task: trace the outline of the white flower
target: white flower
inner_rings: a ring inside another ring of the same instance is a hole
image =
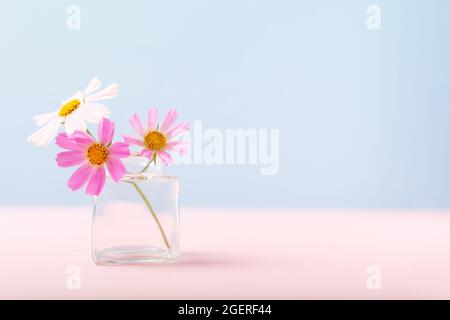
[[[99,91],[97,91],[102,85],[98,78],[93,78],[86,89],[78,92],[67,100],[62,102],[58,110],[54,112],[38,115],[33,118],[40,129],[28,137],[28,141],[32,143],[36,146],[47,146],[53,139],[59,130],[60,126],[64,124],[67,134],[70,135],[76,130],[85,131],[87,127],[86,122],[98,123],[104,117],[108,117],[110,113],[107,107],[102,104],[96,103],[96,101],[116,97],[118,93],[118,84],[113,84]]]

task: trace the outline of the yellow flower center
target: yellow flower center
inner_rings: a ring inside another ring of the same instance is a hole
[[[65,117],[69,115],[79,108],[78,107],[81,103],[79,100],[75,99],[68,102],[61,107],[59,111],[59,115],[62,117]]]
[[[90,146],[87,151],[87,157],[91,165],[97,166],[101,166],[102,165],[108,160],[109,154],[108,149],[104,146],[100,144],[97,143]]]
[[[164,149],[166,146],[167,139],[166,138],[161,132],[157,131],[152,131],[148,133],[147,133],[145,137],[145,142],[146,148],[152,150],[156,151]]]

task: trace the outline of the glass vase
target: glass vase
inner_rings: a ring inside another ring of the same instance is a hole
[[[152,168],[144,172],[128,173],[118,184],[108,177],[102,194],[94,199],[94,204],[92,228],[92,249],[93,259],[96,264],[101,265],[145,264],[171,262],[179,257],[180,228],[179,205],[179,182],[178,178],[165,175],[159,168]]]

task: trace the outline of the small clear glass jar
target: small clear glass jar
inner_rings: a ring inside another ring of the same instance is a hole
[[[178,178],[165,175],[160,167],[148,167],[144,173],[142,169],[149,160],[141,158],[135,158],[126,162],[128,172],[130,167],[135,168],[118,183],[107,178],[104,190],[99,197],[94,198],[94,205],[92,227],[92,249],[93,259],[96,264],[101,265],[144,264],[174,262],[179,256],[180,245],[179,184]]]

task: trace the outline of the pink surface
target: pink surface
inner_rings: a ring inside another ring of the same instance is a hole
[[[79,299],[133,298],[138,299],[313,299],[368,299],[393,298],[410,299],[421,298],[450,299],[450,212],[428,211],[337,211],[186,209],[182,210],[182,257],[177,264],[139,267],[97,267],[90,259],[90,230],[91,216],[89,208],[66,209],[62,208],[4,208],[0,208],[0,243],[1,249],[0,298]],[[366,269],[375,264],[381,269],[381,289],[369,290],[366,284],[368,276]],[[81,273],[81,289],[69,290],[66,285],[68,275],[67,268],[72,265],[79,266]]]

